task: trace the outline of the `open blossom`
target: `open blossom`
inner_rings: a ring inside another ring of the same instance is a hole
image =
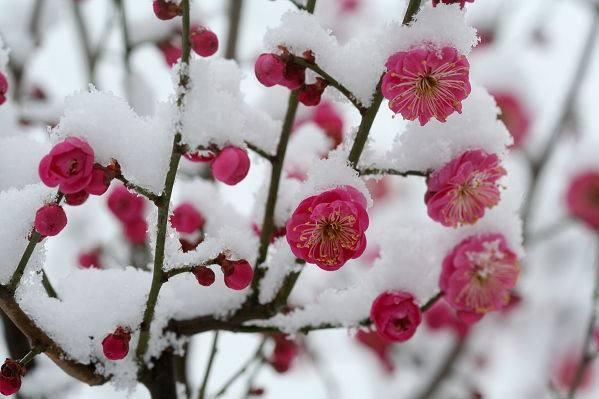
[[[94,159],[94,151],[85,141],[75,137],[70,137],[55,145],[47,155],[41,159],[38,170],[40,178],[44,184],[50,187],[54,187],[59,186],[60,191],[66,194],[75,193],[86,188],[92,179],[93,175]]]
[[[471,88],[469,81],[469,64],[467,58],[458,53],[456,49],[451,47],[444,47],[440,49],[431,49],[419,48],[408,51],[401,51],[390,56],[386,63],[387,70],[382,81],[382,95],[389,100],[389,107],[394,113],[399,113],[407,120],[419,120],[421,125],[425,125],[433,117],[442,122],[455,111],[461,113],[461,102],[470,94]]]
[[[570,183],[566,198],[569,211],[572,215],[578,218],[591,228],[595,230],[599,230],[599,170],[588,170],[576,175]]]
[[[1,367],[0,372],[0,394],[7,396],[12,395],[19,391],[21,384],[21,378],[25,375],[26,369],[17,361],[7,358],[4,363]]]
[[[521,147],[529,131],[530,122],[530,115],[519,98],[510,92],[503,92],[500,91],[491,93],[494,97],[501,111],[500,118],[504,123],[513,138],[514,142],[513,147],[516,148]]]
[[[488,312],[504,308],[509,302],[510,292],[516,284],[519,274],[519,263],[516,255],[508,246],[504,237],[499,234],[488,234],[479,236],[472,236],[459,243],[444,259],[440,279],[440,287],[445,295],[445,300],[459,312],[462,320],[469,322],[474,322]]]
[[[118,326],[113,333],[109,334],[104,338],[102,342],[103,352],[106,357],[110,360],[120,360],[124,358],[128,354],[129,350],[129,342],[131,338],[131,334],[130,329]]]
[[[464,224],[473,224],[484,215],[486,209],[498,204],[500,197],[500,193],[497,181],[507,173],[501,165],[498,157],[494,154],[488,154],[482,150],[466,151],[461,155],[434,172],[427,181],[428,189],[425,196],[428,214],[432,219],[445,225],[454,227]]]
[[[5,76],[1,71],[0,74],[0,105],[2,105],[6,100],[6,94],[8,90],[8,82]]]
[[[421,311],[414,298],[410,293],[399,291],[393,291],[380,294],[373,302],[371,308],[370,317],[375,325],[377,333],[382,337],[390,341],[397,342],[403,342],[409,340],[415,333],[417,328],[421,322]]]
[[[336,270],[343,266],[349,259],[357,258],[362,255],[366,247],[366,241],[365,232],[368,227],[369,219],[366,210],[366,200],[360,192],[351,186],[342,186],[302,200],[293,213],[286,226],[286,237],[292,251],[297,257],[328,271]]]

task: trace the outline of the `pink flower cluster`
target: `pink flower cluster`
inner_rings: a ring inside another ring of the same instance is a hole
[[[473,224],[484,215],[486,209],[495,206],[499,202],[500,194],[497,181],[507,173],[501,165],[498,157],[494,154],[488,154],[481,150],[466,152],[431,174],[427,181],[427,191],[425,195],[425,200],[429,216],[434,220],[446,226],[456,227],[465,224]]]
[[[366,200],[360,192],[351,186],[342,186],[304,199],[293,213],[286,226],[286,237],[293,253],[299,258],[311,263],[315,264],[324,270],[331,271],[339,269],[350,259],[359,258],[366,248],[366,241],[365,232],[368,227],[369,219],[366,210]]]
[[[229,185],[235,185],[242,181],[248,174],[250,167],[250,160],[246,150],[233,146],[229,146],[219,150],[209,151],[205,153],[199,152],[189,152],[185,154],[185,158],[193,162],[210,162],[212,173],[215,179]]]
[[[70,137],[55,145],[47,155],[43,157],[39,164],[38,169],[40,178],[44,184],[50,187],[58,187],[60,192],[64,194],[66,203],[73,206],[79,205],[85,202],[90,195],[103,195],[107,190],[118,169],[118,164],[114,164],[104,167],[94,161],[94,150],[83,140],[76,137]],[[35,230],[43,236],[55,236],[67,225],[67,217],[62,207],[57,204],[47,204],[37,211],[35,221]]]
[[[401,51],[390,56],[386,63],[387,70],[382,81],[382,95],[389,100],[389,107],[394,113],[399,113],[407,120],[419,120],[421,125],[425,125],[433,117],[442,122],[455,111],[461,113],[461,102],[470,94],[471,88],[469,81],[469,64],[467,58],[458,53],[456,49],[451,47],[444,47],[440,49],[433,49],[419,48],[408,51]]]
[[[119,185],[109,194],[107,204],[109,209],[122,225],[125,236],[129,242],[135,245],[140,245],[146,243],[146,234],[148,226],[144,216],[146,202],[144,198],[136,194],[129,191],[126,187]]]
[[[477,321],[488,312],[502,309],[509,303],[511,291],[514,287],[519,276],[519,264],[517,256],[508,246],[504,237],[498,233],[476,236],[472,236],[459,243],[445,258],[443,262],[439,285],[445,299],[458,313],[460,319],[469,323]]]
[[[314,106],[320,103],[322,94],[327,86],[326,80],[319,77],[316,78],[314,83],[310,84],[305,84],[305,67],[299,65],[293,62],[293,58],[290,54],[286,53],[279,55],[271,53],[264,53],[259,56],[255,64],[255,74],[259,82],[268,88],[277,85],[281,85],[293,90],[298,90],[298,98],[301,103],[307,106]],[[313,57],[309,51],[304,57],[311,61]]]
[[[566,198],[568,209],[571,214],[582,221],[590,228],[599,232],[599,170],[587,170],[576,175],[572,180],[568,188]]]

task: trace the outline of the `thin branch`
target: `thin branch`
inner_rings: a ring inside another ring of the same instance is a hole
[[[42,284],[45,290],[49,297],[56,298],[58,298],[57,293],[53,287],[47,276],[46,272],[42,269],[41,274],[42,272]]]
[[[43,352],[43,347],[36,346],[31,349],[24,357],[19,360],[19,363],[24,366],[31,362],[36,356]]]
[[[581,357],[568,392],[567,399],[574,399],[576,395],[577,391],[581,384],[585,373],[597,354],[593,347],[594,346],[593,339],[597,321],[597,307],[599,300],[599,236],[597,236],[595,273],[594,284],[591,303],[591,313],[587,327],[583,345],[581,351]]]
[[[439,300],[444,296],[443,292],[439,292],[422,305],[420,309],[422,313],[426,312],[428,310]]]
[[[363,176],[374,175],[394,175],[407,177],[410,176],[414,176],[427,177],[433,172],[429,171],[425,171],[411,170],[404,171],[393,169],[366,168],[358,170],[359,174]]]
[[[77,35],[80,40],[87,68],[88,78],[89,83],[95,84],[95,78],[96,56],[92,48],[90,36],[83,15],[81,8],[82,6],[82,2],[75,0],[71,0],[73,13],[77,30]]]
[[[227,38],[227,42],[224,57],[227,59],[237,59],[237,46],[240,27],[241,15],[242,17],[243,0],[230,0],[229,9],[229,26]]]
[[[198,399],[205,399],[207,386],[210,375],[215,357],[218,350],[218,343],[219,333],[217,330],[213,335],[213,339],[207,365],[199,392]]]
[[[161,204],[162,198],[149,190],[135,184],[130,181],[120,173],[114,178],[120,181],[129,189],[136,192],[136,193],[145,197],[159,207]]]
[[[217,392],[214,396],[214,398],[218,398],[224,395],[227,391],[234,383],[235,381],[245,373],[252,364],[258,361],[263,357],[262,352],[266,342],[268,338],[263,337],[260,342],[256,350],[252,356],[229,378]]]
[[[143,357],[147,350],[150,337],[150,328],[161,287],[164,283],[163,272],[165,253],[166,229],[168,221],[170,202],[172,192],[181,155],[179,144],[181,140],[180,121],[176,125],[177,131],[174,137],[169,165],[163,192],[160,198],[158,209],[157,234],[152,281],[142,321],[140,325],[140,334],[136,352],[140,362],[143,362]],[[180,6],[183,12],[182,17],[182,58],[179,73],[179,94],[177,100],[177,107],[182,110],[187,87],[189,82],[188,67],[191,49],[189,36],[190,30],[190,0],[182,0]]]
[[[326,80],[329,85],[337,89],[341,93],[358,109],[361,114],[365,113],[367,109],[355,96],[353,93],[337,80],[321,68],[318,64],[310,62],[300,57],[294,56],[292,55],[293,62],[297,64],[313,71],[319,75]]]
[[[245,143],[250,150],[251,150],[260,156],[272,163],[275,159],[276,157],[275,156],[270,154],[266,151],[255,145],[250,142],[246,141]]]

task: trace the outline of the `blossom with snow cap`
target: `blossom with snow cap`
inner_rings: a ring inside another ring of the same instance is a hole
[[[366,199],[359,191],[350,186],[341,186],[334,189],[307,198],[302,201],[293,213],[286,227],[286,237],[292,251],[297,257],[328,271],[336,270],[343,266],[349,259],[359,258],[366,248],[366,241],[365,232],[368,227],[369,219],[366,209]]]
[[[499,158],[494,154],[488,154],[480,149],[472,151],[467,151],[431,174],[427,182],[427,191],[425,195],[425,202],[427,206],[428,216],[446,226],[456,227],[465,224],[473,224],[484,215],[486,209],[497,205],[500,199],[500,193],[497,181],[507,173],[501,165]]]
[[[465,56],[459,54],[454,47],[444,47],[440,49],[430,48],[418,48],[411,50],[398,52],[390,56],[386,63],[387,70],[383,78],[381,87],[383,96],[389,100],[389,107],[394,113],[399,113],[407,120],[419,120],[420,124],[425,125],[432,117],[444,123],[447,117],[455,111],[461,113],[461,102],[470,94],[471,88],[469,81],[469,63]]]
[[[508,304],[511,292],[517,281],[520,269],[517,256],[509,247],[504,236],[500,234],[487,234],[468,237],[458,244],[444,259],[440,279],[440,288],[444,294],[447,302],[457,310],[461,319],[470,323],[476,321],[489,311],[500,310]]]

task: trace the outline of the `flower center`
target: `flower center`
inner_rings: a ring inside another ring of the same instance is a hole
[[[590,191],[589,189],[588,196],[589,200],[594,206],[599,207],[599,187],[593,187]]]
[[[438,83],[437,79],[431,75],[426,75],[420,77],[416,83],[416,93],[421,96],[432,96],[435,92],[436,86],[437,88]]]
[[[394,328],[400,331],[404,331],[408,329],[411,323],[407,317],[403,317],[405,318],[399,318],[394,320],[393,323]]]

